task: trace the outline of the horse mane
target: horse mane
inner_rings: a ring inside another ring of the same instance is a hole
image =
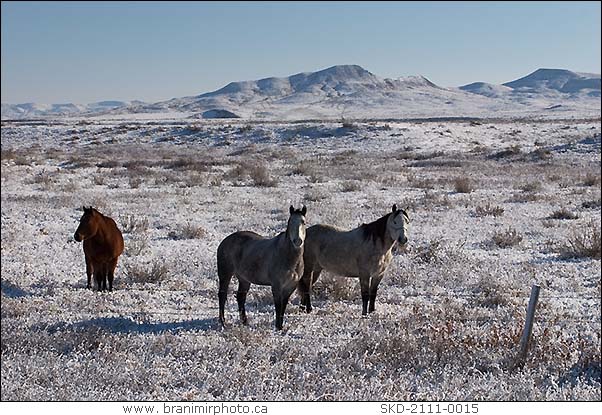
[[[387,229],[387,223],[389,216],[394,212],[390,212],[384,216],[370,223],[366,224],[362,224],[360,227],[363,231],[363,235],[365,240],[371,240],[375,242],[380,239],[384,242]]]

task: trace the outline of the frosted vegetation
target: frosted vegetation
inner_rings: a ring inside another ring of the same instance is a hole
[[[600,118],[589,120],[516,121],[251,123],[242,121],[78,121],[2,122],[1,260],[2,264],[1,340],[2,400],[599,400],[601,395],[600,336]],[[387,214],[393,202],[408,210],[411,220],[408,247],[398,251],[379,289],[376,312],[362,319],[359,281],[323,274],[315,289],[312,314],[301,313],[297,294],[292,295],[281,333],[273,329],[274,311],[269,287],[252,286],[247,300],[248,328],[239,325],[232,282],[227,307],[228,330],[221,330],[217,320],[216,247],[225,236],[240,229],[272,236],[285,229],[289,205],[307,205],[307,224],[325,223],[349,229]],[[126,249],[117,267],[114,293],[87,291],[83,248],[72,239],[84,206],[90,205],[115,219],[124,235]],[[532,284],[541,285],[532,347],[524,366],[513,365]]]

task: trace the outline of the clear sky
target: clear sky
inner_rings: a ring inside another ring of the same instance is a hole
[[[51,2],[1,1],[1,98],[3,103],[88,103],[105,100],[140,100],[152,102],[213,91],[232,81],[249,80],[320,70],[337,64],[356,64],[381,77],[423,75],[440,86],[458,86],[477,81],[503,83],[522,77],[539,68],[559,68],[582,72],[601,73],[601,2],[110,2]]]

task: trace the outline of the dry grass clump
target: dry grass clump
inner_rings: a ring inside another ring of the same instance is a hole
[[[121,228],[122,232],[127,233],[139,233],[144,232],[148,230],[149,224],[148,218],[139,216],[132,214],[128,214],[130,215],[120,216],[119,221]]]
[[[440,151],[432,151],[434,152],[426,153],[418,153],[414,155],[413,159],[417,161],[421,161],[428,160],[438,157],[444,156],[446,152]]]
[[[203,227],[195,225],[188,223],[182,226],[181,226],[175,231],[170,231],[167,236],[171,239],[179,240],[188,239],[201,239],[205,237],[207,233]]]
[[[450,199],[446,193],[437,192],[427,189],[424,193],[414,204],[414,206],[422,205],[429,209],[435,207],[449,207],[453,205],[452,201]]]
[[[579,215],[563,207],[563,208],[560,209],[553,212],[549,217],[551,219],[555,219],[564,220],[562,219],[571,220],[578,219]]]
[[[478,288],[482,295],[477,298],[477,305],[488,308],[496,308],[500,306],[505,306],[510,303],[510,299],[508,295],[508,289],[502,285],[499,281],[492,279],[488,276],[486,277],[482,276],[479,280]]]
[[[130,282],[137,283],[159,283],[167,278],[169,270],[165,264],[158,260],[155,260],[148,264],[130,264],[124,263],[125,276]]]
[[[589,209],[591,209],[600,208],[602,205],[600,196],[598,199],[594,199],[585,201],[583,201],[581,206],[584,208]]]
[[[465,177],[457,177],[454,181],[453,183],[455,192],[460,193],[470,193],[474,191],[476,187],[476,186],[473,180],[469,178]]]
[[[507,248],[512,247],[517,245],[521,242],[523,238],[522,234],[512,227],[508,227],[505,231],[497,232],[492,236],[492,241],[494,245],[503,248]]]
[[[601,259],[601,230],[599,221],[591,220],[586,226],[580,229],[573,230],[568,240],[568,245],[563,248],[561,252],[561,257],[566,258],[586,258]]]
[[[304,198],[304,200],[312,202],[316,202],[329,198],[329,194],[324,191],[319,190],[315,189],[312,189],[305,193]]]
[[[188,157],[180,157],[167,162],[164,166],[165,169],[178,170],[176,171],[189,170],[200,172],[203,172],[211,170],[211,166],[215,163],[211,158],[195,159]]]
[[[43,190],[48,190],[56,181],[55,176],[57,175],[49,172],[45,170],[42,170],[34,175],[27,183],[34,184],[40,184]]]
[[[347,301],[357,299],[360,295],[359,284],[359,280],[355,278],[339,277],[341,276],[335,277],[324,272],[321,277],[313,287],[313,291],[318,298],[336,301],[345,300]]]
[[[523,191],[524,192],[537,192],[542,190],[542,186],[541,182],[533,181],[532,182],[528,182],[524,183],[518,187],[518,189]]]
[[[538,148],[528,154],[530,157],[532,161],[546,161],[551,159],[552,157],[552,153],[549,149],[543,148]]]
[[[360,182],[351,180],[347,180],[347,181],[342,182],[340,188],[342,192],[352,192],[361,190]]]
[[[270,176],[268,169],[262,165],[256,164],[249,169],[249,175],[253,182],[254,186],[261,187],[275,187],[279,182],[277,178]]]
[[[493,159],[498,159],[511,157],[520,155],[522,154],[521,150],[520,145],[517,144],[510,147],[500,151],[492,154],[488,156],[488,158]]]
[[[445,248],[442,239],[432,239],[425,244],[417,247],[415,250],[414,258],[419,260],[425,263],[438,263],[443,262],[443,258],[445,257]]]
[[[536,193],[526,192],[522,192],[518,193],[514,193],[507,201],[511,203],[526,203],[538,201],[542,199],[542,196]]]
[[[589,173],[585,175],[585,176],[582,180],[583,185],[591,187],[592,186],[600,186],[601,180],[601,174]]]
[[[408,183],[411,187],[423,189],[431,189],[431,190],[435,188],[435,181],[431,179],[425,178],[417,178],[413,173],[412,175],[411,173],[406,176]]]
[[[314,173],[314,169],[312,165],[308,162],[301,162],[291,167],[291,173],[292,175],[296,175],[309,176]]]
[[[490,216],[497,217],[501,216],[504,212],[504,208],[500,206],[495,206],[488,202],[483,205],[478,205],[475,209],[475,213],[474,211],[475,216],[479,217]]]

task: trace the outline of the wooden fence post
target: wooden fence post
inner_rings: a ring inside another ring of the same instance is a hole
[[[531,291],[524,328],[520,343],[520,349],[517,358],[516,364],[521,365],[526,358],[532,332],[535,311],[539,295],[540,287],[537,285],[533,285]]]

